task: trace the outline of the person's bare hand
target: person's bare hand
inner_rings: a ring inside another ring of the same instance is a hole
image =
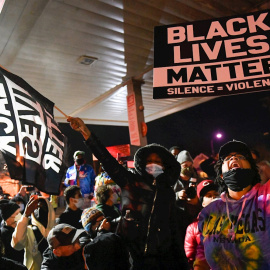
[[[199,200],[197,196],[196,197],[191,199],[192,198],[187,198],[187,203],[193,205],[197,205],[199,202]]]
[[[31,197],[27,204],[25,209],[24,214],[26,217],[30,216],[34,211],[34,210],[38,208],[39,199],[34,196],[32,197]]]
[[[91,136],[91,132],[90,131],[86,126],[84,122],[79,118],[74,118],[69,116],[67,119],[67,120],[70,124],[71,128],[76,131],[81,132],[81,133],[86,140]]]
[[[26,196],[27,192],[27,186],[23,185],[24,186],[21,186],[19,193],[19,195],[23,196],[22,197]]]
[[[110,222],[108,222],[106,218],[102,221],[102,222],[99,228],[99,230],[103,230],[110,231],[111,226]]]
[[[187,196],[185,190],[184,189],[178,192],[178,196],[180,200],[186,200],[187,198]]]

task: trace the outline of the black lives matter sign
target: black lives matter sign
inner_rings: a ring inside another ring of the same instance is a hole
[[[258,12],[238,16],[174,25],[155,27],[154,36],[154,76],[153,85],[154,89],[153,96],[155,99],[164,98],[171,98],[205,96],[217,96],[269,90],[270,88],[270,9]]]

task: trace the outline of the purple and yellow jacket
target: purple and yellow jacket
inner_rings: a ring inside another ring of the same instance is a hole
[[[268,181],[265,185],[257,184],[239,200],[230,199],[225,192],[221,194],[221,198],[213,202],[203,209],[199,216],[199,230],[201,234],[201,243],[204,247],[204,252],[199,253],[203,248],[199,248],[197,253],[196,260],[194,264],[198,266],[206,259],[212,269],[261,269],[270,269],[270,202],[269,198],[270,194],[270,182]],[[229,231],[233,228],[232,223],[234,223],[234,232],[235,238],[231,236]],[[229,220],[226,207],[226,199],[228,206]]]

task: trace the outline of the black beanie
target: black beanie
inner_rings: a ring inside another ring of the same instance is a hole
[[[4,221],[5,219],[5,221],[15,212],[17,212],[15,211],[21,207],[17,206],[19,205],[10,201],[7,201],[9,202],[0,203],[0,207],[1,215]]]

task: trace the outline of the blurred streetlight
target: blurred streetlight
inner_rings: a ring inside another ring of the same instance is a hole
[[[219,132],[217,132],[214,137],[214,138],[211,139],[211,148],[212,156],[214,157],[215,156],[214,143],[214,139],[218,139],[218,140],[222,138],[223,136],[223,134]]]

